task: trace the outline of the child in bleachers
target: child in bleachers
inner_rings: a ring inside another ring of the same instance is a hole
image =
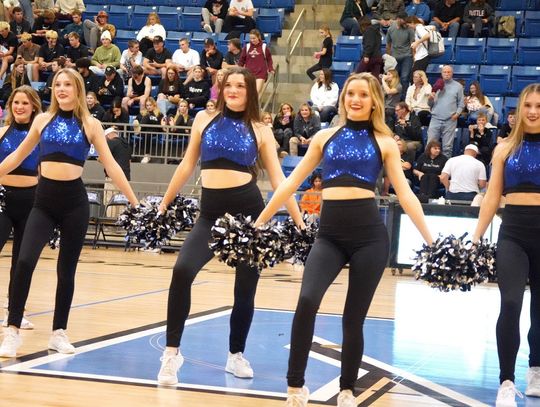
[[[314,58],[318,60],[318,62],[309,68],[306,72],[309,77],[312,81],[316,79],[314,72],[319,71],[325,68],[330,68],[332,64],[333,44],[332,34],[331,33],[328,24],[323,24],[319,29],[319,34],[323,37],[323,41],[322,45],[321,50],[314,53]]]
[[[322,193],[322,178],[321,174],[317,171],[315,171],[310,178],[310,182],[311,188],[305,191],[301,199],[300,204],[300,208],[303,213],[319,215],[320,214],[322,198],[321,191]]]
[[[294,115],[294,111],[292,105],[288,103],[282,103],[277,114],[274,119],[273,124],[273,129],[274,137],[281,147],[281,151],[289,152],[289,140],[293,135]]]
[[[492,129],[487,127],[486,126],[488,122],[486,113],[479,112],[477,116],[476,125],[470,125],[469,128],[470,135],[469,140],[469,144],[473,144],[477,146],[479,150],[480,155],[479,159],[488,167],[490,161],[493,148],[492,141]]]

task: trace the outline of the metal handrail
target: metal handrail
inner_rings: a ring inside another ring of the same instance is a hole
[[[261,107],[261,111],[267,111],[268,107],[271,102],[271,112],[274,113],[275,104],[275,100],[277,95],[277,91],[279,84],[279,75],[280,67],[278,63],[275,68],[273,73],[270,74],[261,91],[259,95],[259,103]],[[272,91],[267,100],[263,102],[264,95],[270,83],[272,83]]]
[[[305,54],[304,53],[304,45],[303,36],[305,28],[305,17],[307,13],[305,7],[300,13],[296,21],[293,26],[289,35],[287,38],[287,47],[286,54],[287,72],[288,82],[291,82],[291,71],[290,67],[292,54],[294,53],[299,42],[301,42],[301,55]],[[299,32],[293,45],[291,46],[292,39],[294,34],[296,33],[297,27],[301,22],[302,24],[301,31]]]

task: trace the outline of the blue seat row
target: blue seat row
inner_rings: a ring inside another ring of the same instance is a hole
[[[517,10],[540,10],[540,0],[498,0],[496,4],[496,10],[506,11]]]
[[[490,95],[502,96],[507,95],[518,95],[524,87],[531,83],[535,83],[540,82],[540,66],[520,66],[498,65],[494,66],[488,65],[453,65],[454,75],[454,79],[460,79],[464,80],[467,88],[474,81],[479,81],[482,89],[485,94]],[[430,83],[434,83],[440,75],[443,64],[431,64],[425,69]]]
[[[194,6],[203,7],[206,1],[207,0],[92,0],[87,3],[85,2],[87,8],[90,6],[104,6],[115,5],[132,6],[136,5],[151,6],[171,6],[175,7]],[[284,8],[288,11],[294,11],[295,0],[253,0],[254,8]]]

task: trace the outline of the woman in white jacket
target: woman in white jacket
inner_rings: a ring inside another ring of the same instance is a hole
[[[413,83],[408,87],[405,100],[411,111],[415,113],[420,120],[422,126],[428,126],[430,119],[430,107],[428,103],[428,98],[431,96],[432,88],[428,81],[426,73],[420,69],[413,72]]]
[[[152,41],[155,36],[159,36],[165,40],[166,38],[166,31],[162,24],[161,24],[159,16],[156,12],[150,12],[147,19],[146,25],[141,28],[138,33],[136,38],[140,44],[140,50],[144,56],[147,50],[153,47]]]
[[[321,122],[330,122],[337,113],[337,105],[339,94],[339,86],[334,82],[332,82],[332,74],[330,69],[324,68],[319,73],[319,78],[314,84],[311,90],[310,95],[311,102],[313,103],[312,108],[315,111],[319,112]]]

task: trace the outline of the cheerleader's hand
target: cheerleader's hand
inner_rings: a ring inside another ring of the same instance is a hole
[[[296,224],[297,226],[300,230],[304,230],[306,229],[306,225],[303,219],[301,220],[300,221],[300,222]]]
[[[164,215],[166,213],[167,209],[167,205],[166,205],[162,202],[161,202],[158,207],[158,215]]]

